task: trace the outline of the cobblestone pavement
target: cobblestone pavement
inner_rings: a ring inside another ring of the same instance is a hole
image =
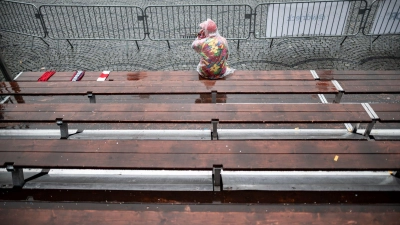
[[[140,50],[136,48],[135,42],[115,41],[104,41],[70,40],[74,48],[71,49],[66,41],[59,41],[59,51],[57,41],[45,38],[50,47],[46,46],[39,38],[34,38],[32,47],[32,38],[25,36],[11,33],[1,32],[0,41],[0,51],[14,77],[19,71],[41,71],[45,69],[54,69],[58,71],[86,70],[95,71],[105,70],[120,71],[129,70],[133,71],[148,70],[194,70],[200,58],[190,47],[192,40],[178,41],[170,41],[171,49],[168,48],[167,41],[158,42],[147,39],[138,42]],[[354,37],[347,38],[343,45],[339,46],[341,38],[295,38],[278,39],[274,41],[272,48],[269,48],[270,40],[263,40],[255,39],[252,34],[248,40],[240,41],[240,48],[236,49],[237,41],[229,41],[231,51],[229,61],[231,67],[241,70],[289,70],[312,69],[363,70],[400,70],[400,36],[382,36],[375,41],[372,50],[370,50],[370,38],[360,34]],[[79,4],[135,5],[143,8],[149,5],[190,4],[248,4],[252,7],[265,1],[245,1],[209,0],[187,1],[179,0],[169,1],[165,0],[139,1],[130,0],[100,1],[90,0],[86,1],[80,0],[31,0],[30,2],[38,6],[45,3],[64,4]]]

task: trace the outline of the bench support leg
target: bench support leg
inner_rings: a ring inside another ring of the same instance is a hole
[[[328,104],[328,102],[323,94],[318,94],[318,96],[323,104]]]
[[[394,176],[398,178],[400,178],[400,171],[395,171],[391,174]]]
[[[364,134],[362,135],[366,136],[369,136],[372,130],[372,129],[376,122],[376,120],[372,120],[372,122],[368,124],[367,129],[366,127]]]
[[[212,101],[212,103],[216,103],[217,93],[216,89],[215,91],[214,89],[211,93]]]
[[[12,173],[12,178],[13,186],[16,187],[21,187],[23,186],[25,182],[24,178],[23,169],[21,168],[14,168],[13,165],[7,165],[6,167],[7,171]]]
[[[360,123],[359,123],[355,124],[355,125],[352,132],[355,133],[356,133],[360,126]]]
[[[354,128],[352,125],[353,124],[347,123],[345,123],[345,125],[348,131],[352,133],[356,133],[360,126],[360,123],[355,124]]]
[[[60,128],[61,139],[68,139],[69,134],[68,131],[68,125],[67,123],[63,123],[62,118],[57,118],[56,121],[57,125],[61,127]]]
[[[211,139],[214,140],[218,140],[218,135],[217,128],[219,121],[219,119],[212,119],[211,123],[212,123],[213,128],[212,129],[212,134]]]
[[[212,179],[213,181],[213,190],[217,192],[222,190],[222,178],[221,173],[223,169],[223,166],[221,165],[213,165]]]
[[[349,131],[347,132],[351,132],[354,133],[354,127],[349,123],[344,123],[344,125],[345,125],[347,130]]]
[[[1,95],[0,100],[1,100],[0,103],[1,104],[5,103],[9,100],[11,100],[10,96],[7,96],[3,98]]]
[[[338,92],[335,96],[335,98],[333,102],[334,103],[340,103],[340,101],[344,93],[344,89],[341,86],[336,80],[333,80],[331,81],[332,83],[338,91]]]
[[[90,91],[89,92],[88,90],[87,95],[89,99],[90,103],[96,103],[96,99],[94,94]]]
[[[334,99],[333,103],[340,103],[342,97],[344,93],[344,92],[341,91],[339,92],[335,95],[335,99]]]

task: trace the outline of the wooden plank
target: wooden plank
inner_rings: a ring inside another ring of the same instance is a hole
[[[314,80],[309,70],[291,71],[286,70],[280,71],[246,71],[236,70],[234,74],[230,76],[224,78],[221,80]],[[119,72],[114,74],[111,79],[124,81],[131,80],[160,80],[164,81],[169,80],[197,80],[202,79],[197,72],[192,70],[193,71],[151,71],[129,72]]]
[[[377,80],[399,80],[400,71],[389,70],[387,71],[347,71],[327,70],[316,70],[317,75],[319,76],[321,80],[364,80],[368,79]]]
[[[380,119],[378,120],[383,123],[400,123],[400,112],[381,112],[377,113],[377,114]]]
[[[380,104],[374,103],[376,104],[370,104],[372,108],[378,116],[379,117],[379,121],[383,123],[400,123],[400,104]]]
[[[111,71],[109,78],[106,80],[123,81],[137,81],[141,80],[154,81],[164,81],[173,80],[177,81],[181,80],[199,80],[199,77],[196,71],[191,70],[189,71]],[[248,71],[236,70],[234,75],[223,78],[226,80],[314,80],[309,70],[288,70],[266,71]],[[362,79],[383,80],[399,80],[400,71],[389,70],[387,71],[348,71],[326,70],[315,70],[321,80],[358,80]],[[44,72],[24,72],[18,79],[18,81],[36,81]],[[73,70],[69,72],[57,72],[48,82],[59,81],[69,81],[73,74]],[[82,81],[96,81],[102,71],[86,71]]]
[[[340,81],[349,80],[349,81],[352,80],[392,80],[396,81],[399,80],[399,75],[376,75],[378,74],[372,75],[364,75],[361,74],[357,75],[340,75],[324,76],[320,78],[321,81],[336,80]]]
[[[291,93],[296,94],[331,93],[337,93],[338,91],[331,82],[299,81],[290,82],[284,81],[277,81],[270,83],[266,82],[262,83],[252,82],[247,82],[243,84],[240,82],[234,82],[230,81],[227,83],[222,82],[214,83],[198,81],[184,82],[180,81],[176,82],[155,83],[151,82],[134,82],[126,84],[121,82],[96,82],[92,87],[85,83],[81,84],[78,82],[62,83],[47,83],[43,84],[39,83],[17,83],[13,82],[0,84],[0,94],[28,95],[72,95],[74,94],[83,95],[90,91],[97,94],[186,94],[199,94],[210,93],[212,89],[225,94],[287,94]]]
[[[400,94],[400,86],[384,86],[380,85],[374,86],[358,86],[346,85],[342,85],[342,87],[345,91],[346,94]]]
[[[90,122],[93,123],[105,123],[109,122],[114,123],[142,123],[146,122],[155,123],[165,122],[170,123],[210,123],[211,119],[218,119],[222,123],[331,123],[354,122],[371,122],[370,118],[360,104],[268,104],[210,104],[206,106],[193,104],[137,104],[133,105],[127,104],[68,104],[33,104],[11,105],[5,104],[1,105],[0,118],[0,122],[53,122],[58,118],[63,118],[65,122],[82,123]]]
[[[188,141],[182,140],[178,141],[152,140],[55,140],[18,140],[12,139],[6,140],[0,139],[1,152],[36,152],[47,153],[51,152],[68,153],[135,153],[166,154],[246,154],[345,154],[400,154],[400,141],[371,142],[365,141],[343,140],[339,141],[335,140],[329,141],[325,141],[313,140],[312,142],[305,140],[296,141],[296,140],[277,141],[273,140],[257,141],[239,140],[199,141]]]
[[[136,95],[99,95],[96,97],[97,103],[127,103],[131,104],[146,103],[156,103],[160,104],[169,103],[201,104],[208,103],[212,103],[211,93],[205,94],[165,95],[138,94]],[[265,104],[287,102],[296,102],[319,103],[320,101],[317,95],[295,95],[283,94],[279,95],[257,94],[217,94],[216,103],[261,103]],[[85,103],[89,102],[87,95],[58,95],[30,96],[14,95],[14,98],[23,98],[25,103]]]
[[[111,71],[110,75],[107,80],[122,81],[136,81],[140,80],[155,81],[165,81],[172,80],[179,81],[184,80],[188,81],[193,80],[199,80],[199,75],[194,69],[189,71]],[[246,71],[236,70],[234,74],[223,79],[226,80],[314,80],[309,70],[301,70],[291,71],[287,70],[269,71]],[[44,72],[24,72],[18,79],[18,81],[36,81]],[[71,72],[58,72],[49,79],[49,82],[56,81],[69,81],[73,74],[72,70]],[[85,75],[81,81],[95,81],[102,71],[86,71]]]
[[[118,87],[125,86],[129,87],[144,86],[152,87],[150,86],[203,86],[207,87],[222,86],[286,86],[325,86],[329,87],[334,84],[330,81],[320,81],[316,80],[310,81],[286,80],[284,81],[280,80],[264,81],[252,81],[246,80],[242,81],[232,80],[199,80],[195,81],[141,81],[127,82],[123,81],[101,82],[94,81],[80,82],[0,82],[0,87],[7,88],[12,88],[16,87],[23,88],[29,87],[38,88],[47,88],[78,87]],[[387,86],[394,83],[387,82]]]
[[[381,80],[377,79],[373,80],[346,80],[340,81],[338,82],[342,85],[353,86],[392,86],[400,86],[400,74],[398,80]]]
[[[371,106],[375,112],[399,112],[400,110],[400,104],[381,103],[380,103],[370,103]]]
[[[170,169],[193,170],[210,170],[213,165],[223,165],[224,169],[229,170],[334,170],[396,170],[400,169],[400,154],[323,154],[278,154],[274,153],[268,154],[219,154],[181,153],[173,154],[131,153],[118,153],[112,152],[102,153],[98,153],[42,152],[31,152],[1,152],[2,164],[11,163],[16,167],[33,168],[59,168],[114,169]],[[337,162],[334,158],[338,158]]]
[[[47,123],[55,122],[57,118],[63,118],[63,122],[76,123],[210,123],[212,119],[219,119],[219,123],[365,123],[372,121],[366,113],[359,114],[353,113],[343,113],[339,112],[333,113],[322,113],[311,115],[308,113],[299,113],[289,112],[281,113],[277,112],[261,113],[256,114],[249,112],[244,113],[242,112],[193,112],[189,113],[185,112],[140,112],[130,116],[130,113],[124,112],[53,112],[16,112],[12,113],[0,113],[0,122],[28,122],[32,123],[36,122]]]
[[[225,170],[289,170],[293,169],[310,170],[394,170],[400,168],[400,141],[370,143],[354,141],[328,141],[325,146],[323,141],[315,141],[311,143],[306,141],[161,141],[107,141],[55,140],[51,141],[29,140],[0,140],[4,150],[0,152],[1,164],[12,163],[17,167],[50,168],[92,168],[115,169],[211,169],[214,164],[222,164]]]
[[[43,95],[85,95],[89,91],[90,91],[98,95],[105,95],[116,94],[120,95],[143,94],[160,94],[164,95],[169,94],[205,94],[209,93],[213,90],[223,94],[335,94],[338,92],[334,87],[328,88],[324,88],[308,86],[283,86],[279,87],[275,86],[237,86],[231,87],[227,86],[213,87],[212,90],[203,86],[192,87],[188,86],[184,87],[180,86],[152,87],[145,87],[141,86],[133,88],[125,86],[120,88],[114,87],[87,87],[65,88],[48,88],[44,89],[38,88],[21,88],[17,90],[8,90],[4,89],[0,90],[0,94],[9,95],[34,95],[38,96]]]
[[[359,94],[376,93],[385,94],[383,93],[392,94],[400,93],[400,79],[398,80],[345,80],[339,81],[340,84],[347,94]]]
[[[193,224],[296,224],[300,225],[311,224],[381,224],[392,225],[397,224],[400,213],[398,204],[329,204],[285,204],[170,204],[131,204],[93,203],[57,202],[36,202],[32,203],[20,202],[4,202],[0,207],[0,216],[5,224],[114,224],[118,225],[135,223],[136,224],[184,224],[188,223]]]
[[[365,110],[360,103],[336,104],[302,103],[253,104],[181,104],[177,103],[165,104],[141,103],[136,104],[112,103],[98,103],[94,104],[78,103],[30,104],[1,104],[1,111],[6,112],[22,112],[29,111],[34,112],[38,111],[45,112],[53,112],[57,111],[62,112],[90,112],[94,111],[117,112],[312,112],[365,112]],[[392,104],[383,104],[387,106]]]
[[[396,70],[314,70],[319,74],[326,75],[330,74],[331,75],[400,75],[400,71]]]

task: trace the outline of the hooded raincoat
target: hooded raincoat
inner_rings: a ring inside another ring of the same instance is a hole
[[[228,43],[224,37],[220,36],[215,22],[210,19],[206,19],[208,20],[200,24],[200,26],[203,32],[197,38],[192,44],[192,48],[201,56],[199,65],[197,66],[197,70],[200,75],[205,78],[210,79],[218,79],[224,77],[233,73],[234,69],[229,68],[227,61],[229,53]]]

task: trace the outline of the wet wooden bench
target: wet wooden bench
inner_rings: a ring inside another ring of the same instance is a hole
[[[18,122],[37,123],[55,123],[60,126],[61,138],[68,139],[68,123],[209,123],[213,124],[212,137],[213,141],[101,140],[0,140],[0,163],[12,173],[14,187],[24,185],[23,168],[72,169],[194,170],[212,171],[214,190],[223,190],[221,170],[240,171],[244,170],[271,171],[375,171],[400,171],[400,141],[372,141],[326,140],[320,141],[312,140],[295,141],[235,140],[223,141],[218,139],[218,123],[299,123],[368,123],[365,135],[369,133],[377,120],[390,122],[390,117],[397,112],[398,106],[366,104],[203,104],[113,104],[109,103],[81,104],[0,104],[0,123]],[[107,87],[120,94],[137,93],[169,94],[164,88],[180,93],[183,87],[178,85],[183,81],[193,86],[187,86],[186,90],[208,94],[212,91],[231,93],[235,90],[242,93],[279,93],[279,84],[287,83],[304,85],[303,89],[309,92],[315,90],[305,84],[329,84],[321,87],[335,87],[331,81],[315,81],[314,77],[296,72],[271,74],[265,71],[238,76],[233,76],[221,81],[199,81],[197,73],[181,74],[165,72],[137,73],[127,75],[122,72],[120,76],[111,73],[109,82],[84,81],[69,83],[70,74],[66,75],[63,80],[38,84],[47,87],[50,93],[68,95],[67,89],[76,89],[70,93],[83,95],[100,93],[111,94],[103,90]],[[19,93],[35,95],[41,94],[35,82],[22,82],[18,82]],[[337,218],[343,218],[343,211],[334,213],[330,221],[349,222]],[[130,85],[129,80],[140,82],[151,89],[143,88],[137,84]],[[288,93],[293,93],[300,87],[287,85]],[[9,82],[3,88],[16,92]],[[363,208],[370,215],[376,208]],[[380,212],[373,214],[381,218],[388,215]],[[232,90],[231,85],[236,85],[245,87]],[[226,213],[226,204],[219,209]],[[310,214],[320,218],[320,212]],[[222,216],[217,208],[215,215]],[[189,217],[200,215],[197,211]],[[251,196],[255,191],[246,191]],[[93,78],[97,78],[99,74],[97,71]],[[267,89],[275,87],[275,92]],[[317,93],[327,93],[319,89]],[[189,214],[182,213],[178,216],[184,216]],[[243,196],[241,202],[247,202]],[[291,211],[290,216],[297,215]],[[316,222],[314,216],[310,221]],[[88,87],[97,89],[87,90]],[[134,87],[140,89],[135,92]],[[393,174],[399,176],[398,172]]]
[[[149,141],[137,140],[0,140],[1,149],[0,154],[1,164],[13,173],[14,185],[23,185],[23,168],[43,168],[54,169],[58,168],[81,169],[152,169],[175,170],[212,170],[217,181],[212,182],[217,186],[221,186],[220,169],[229,170],[295,170],[332,171],[347,170],[398,171],[400,167],[400,141],[394,141],[311,141],[191,141],[161,141],[153,140]]]
[[[400,104],[386,104],[372,103],[371,106],[375,112],[379,122],[384,123],[400,123]]]
[[[193,70],[188,71],[112,71],[106,81],[199,81],[199,74]],[[244,81],[245,80],[251,81],[258,80],[307,80],[312,81],[314,78],[309,70],[297,70],[293,71],[289,70],[263,71],[246,71],[236,70],[234,75],[223,78],[223,80],[229,80],[233,81],[238,80]],[[38,79],[44,72],[21,72],[16,76],[15,81],[24,82],[37,82]],[[69,82],[74,72],[56,72],[47,82]],[[86,71],[81,81],[96,81],[102,72],[100,71]]]
[[[369,123],[364,133],[364,135],[368,134],[369,135],[374,126],[376,122],[389,124],[388,123],[400,124],[400,104],[373,103],[369,104],[362,103],[362,105],[369,115],[371,117],[372,121],[373,122]],[[360,125],[359,122],[353,129],[352,131],[355,132],[359,129]],[[391,137],[397,139],[399,138],[393,137]]]
[[[171,95],[189,96],[192,94],[200,94],[200,98],[187,100],[187,102],[195,100],[198,103],[210,103],[217,102],[222,103],[226,102],[227,94],[239,94],[248,98],[247,92],[256,97],[256,94],[320,94],[327,93],[336,94],[337,98],[334,100],[339,103],[341,95],[339,91],[334,91],[336,88],[331,81],[313,83],[315,80],[310,70],[284,71],[235,71],[235,74],[219,80],[205,80],[200,77],[196,71],[191,71],[142,71],[138,72],[120,71],[112,71],[106,81],[120,82],[124,81],[123,86],[128,85],[139,85],[138,81],[145,82],[140,84],[149,87],[146,94],[140,94],[139,97],[148,98],[148,94],[161,96],[166,94]],[[14,90],[19,90],[23,86],[20,82],[30,82],[35,83],[43,72],[22,72],[14,79],[20,83],[14,85]],[[61,82],[60,87],[70,81],[73,72],[57,72],[49,79],[48,83]],[[92,86],[96,87],[97,84],[102,82],[95,82],[102,72],[86,71],[84,76],[80,82],[73,82],[71,83],[93,82]],[[160,88],[156,91],[151,92],[156,87],[150,87],[155,82],[163,82],[165,86],[163,95]],[[95,91],[102,89],[96,95],[105,95],[110,96],[115,89],[110,88],[106,91],[98,86]],[[183,88],[177,89],[168,86],[167,82],[173,82],[168,85],[176,85],[188,87],[185,93],[179,92]],[[7,89],[11,91],[4,90],[4,94],[9,93],[20,99],[24,98],[22,94],[16,94],[13,90]],[[81,88],[77,95],[87,94],[88,89]],[[273,81],[268,85],[260,85],[258,81]],[[103,87],[114,87],[110,84],[103,84]],[[159,102],[165,101],[170,99],[161,98]],[[232,81],[221,87],[225,82],[222,81]],[[138,93],[131,88],[132,94]],[[95,97],[90,97],[91,101],[94,102]],[[16,99],[22,104],[25,101]],[[23,92],[24,94],[31,95],[32,93]],[[93,96],[94,91],[88,95]],[[43,92],[42,95],[50,96]],[[124,95],[130,95],[126,91]],[[121,95],[120,91],[115,94]],[[247,81],[247,85],[242,83]],[[235,88],[226,87],[228,85]],[[36,92],[37,97],[40,92]],[[302,83],[298,81],[307,81]],[[246,100],[237,100],[240,102]],[[305,88],[301,88],[302,84]],[[74,91],[72,90],[69,95]]]
[[[196,71],[142,71],[138,72],[120,71],[112,71],[106,81],[115,81],[114,85],[108,82],[95,82],[101,72],[86,71],[81,82],[69,82],[73,72],[58,72],[50,78],[48,83],[42,84],[34,84],[43,72],[22,72],[16,78],[17,83],[3,83],[0,93],[21,97],[25,95],[87,95],[91,96],[98,95],[126,95],[139,93],[155,95],[176,94],[174,95],[191,94],[212,95],[209,102],[216,102],[217,95],[234,94],[318,94],[323,102],[327,101],[323,94],[336,94],[334,102],[340,102],[344,92],[348,94],[400,94],[400,71],[346,71],[324,70],[300,70],[298,71],[236,71],[233,76],[229,76],[221,80],[200,80]],[[124,87],[119,90],[115,90],[115,86]],[[92,103],[96,98],[90,97]],[[59,92],[54,92],[57,87]],[[131,83],[125,81],[136,81]],[[88,82],[93,83],[82,84]],[[31,84],[24,84],[26,82]]]
[[[127,104],[109,103],[87,104],[83,103],[45,104],[1,104],[0,119],[0,123],[24,122],[27,123],[52,123],[56,122],[60,127],[61,131],[61,138],[68,138],[68,123],[213,123],[213,138],[217,139],[217,130],[218,123],[321,123],[368,123],[371,130],[375,119],[367,109],[365,104],[250,104],[154,104],[150,103],[146,104]],[[367,131],[365,135],[369,134]]]
[[[191,95],[196,94],[205,95],[209,95],[212,103],[216,103],[219,95],[236,94],[299,94],[334,94],[337,96],[334,102],[340,102],[342,91],[337,89],[337,82],[333,81],[297,80],[271,80],[267,81],[261,80],[202,80],[180,81],[149,81],[128,82],[124,81],[100,82],[93,81],[77,82],[4,82],[0,83],[0,94],[5,95],[22,96],[64,96],[87,95],[92,103],[96,102],[95,95]]]
[[[169,203],[159,204],[150,203],[142,204],[134,204],[130,203],[118,204],[86,202],[77,204],[71,201],[55,202],[37,201],[33,202],[5,201],[0,207],[0,216],[5,224],[25,224],[28,217],[31,224],[78,224],[84,222],[92,224],[107,224],[111,223],[128,224],[133,221],[137,224],[185,224],[188,220],[192,224],[295,224],[303,225],[310,224],[369,224],[372,220],[376,224],[396,224],[399,217],[400,206],[396,204],[333,204],[267,204],[197,204],[189,203],[173,204]]]
[[[400,72],[400,71],[391,70],[379,71],[359,71],[353,70],[355,71],[349,70],[344,71],[336,70],[316,70],[313,72],[316,79],[325,80],[336,80],[340,81],[351,80],[399,80]]]
[[[400,94],[400,71],[345,71],[323,70],[317,70],[313,72],[317,80],[326,81],[332,80],[336,80],[341,86],[346,94]]]

